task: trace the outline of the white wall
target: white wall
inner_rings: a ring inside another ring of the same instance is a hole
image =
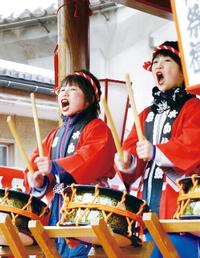
[[[140,111],[151,103],[151,91],[154,84],[151,73],[144,70],[142,66],[145,61],[151,60],[152,47],[156,46],[167,40],[176,40],[176,34],[174,22],[154,16],[126,7],[122,7],[115,11],[103,14],[93,15],[90,21],[90,47],[91,51],[90,56],[91,61],[90,66],[91,71],[99,78],[107,78],[120,80],[124,80],[126,73],[129,73],[132,80],[135,99],[138,111]],[[130,114],[127,125],[129,128],[132,123],[132,117]]]
[[[90,70],[100,79],[107,78],[119,80],[124,80],[126,72],[129,73],[133,82],[134,95],[138,111],[140,111],[145,107],[151,103],[151,90],[154,84],[151,73],[144,70],[142,67],[144,61],[150,60],[151,57],[152,47],[156,46],[166,40],[172,40],[176,39],[175,24],[171,21],[154,16],[121,5],[118,9],[114,8],[107,12],[102,11],[92,15],[90,18]],[[35,66],[54,70],[53,57],[53,52],[56,45],[57,37],[57,30],[56,21],[48,24],[49,33],[42,27],[32,26],[23,30],[14,30],[4,33],[0,31],[0,37],[4,39],[0,43],[0,53],[1,57],[10,60]]]
[[[28,60],[28,65],[40,67],[38,68],[44,68],[52,70],[54,70],[54,57],[52,56],[46,56],[48,57],[43,57],[31,59]]]

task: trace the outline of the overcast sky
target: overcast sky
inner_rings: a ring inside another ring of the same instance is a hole
[[[26,9],[30,9],[32,11],[37,8],[40,7],[44,8],[48,7],[51,3],[53,3],[57,4],[58,0],[0,0],[0,14],[3,18],[4,17],[11,15],[12,13],[14,14],[18,14],[22,12],[22,11]]]

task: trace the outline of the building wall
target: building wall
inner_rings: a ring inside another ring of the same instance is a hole
[[[151,93],[154,83],[151,72],[144,70],[142,66],[145,61],[151,60],[152,48],[162,43],[167,40],[177,40],[174,22],[126,7],[122,7],[115,11],[106,13],[105,16],[100,13],[90,17],[90,70],[99,78],[107,78],[124,81],[126,73],[129,73],[133,84],[134,97],[138,111],[139,112],[149,105],[152,100]],[[131,113],[128,116],[126,128],[129,131],[133,122],[133,117]]]
[[[21,140],[21,142],[29,157],[37,145],[36,137],[35,132],[34,122],[32,118],[19,116],[14,116],[13,119],[15,126],[17,132]],[[8,116],[0,114],[0,139],[7,140],[7,141],[11,140],[12,141],[14,139],[12,134],[11,134],[10,130],[6,121],[7,117]],[[41,136],[42,139],[47,135],[50,130],[56,127],[57,127],[58,123],[57,121],[53,121],[43,120],[39,119],[39,123]],[[13,166],[23,168],[26,166],[23,157],[22,157],[18,147],[15,143],[14,148],[14,162]]]
[[[119,80],[124,80],[125,74],[128,72],[134,82],[135,96],[138,109],[141,110],[149,104],[151,97],[151,89],[153,85],[153,81],[151,75],[142,68],[143,62],[151,58],[152,47],[156,46],[166,40],[176,40],[175,22],[138,11],[124,6],[105,11],[94,13],[90,18],[90,69],[99,79],[107,78]],[[3,39],[0,43],[0,54],[1,58],[52,70],[54,69],[54,59],[53,57],[54,49],[57,43],[57,27],[56,20],[47,23],[48,27],[48,31],[41,26],[28,26],[21,29],[15,29],[8,31],[0,31],[0,34]],[[139,97],[142,93],[143,97]]]
[[[124,80],[126,73],[129,73],[133,83],[133,87],[136,104],[138,112],[151,103],[151,90],[154,85],[151,73],[146,71],[142,68],[143,62],[149,60],[151,57],[152,48],[166,40],[176,40],[176,35],[174,22],[144,13],[138,11],[127,7],[123,7],[105,12],[98,12],[90,17],[90,70],[100,79],[108,78],[118,80]],[[42,28],[31,27],[27,27],[20,31],[14,30],[5,34],[1,31],[1,36],[6,38],[0,43],[1,46],[2,58],[8,57],[8,60],[29,64],[44,68],[53,70],[53,53],[56,42],[56,23],[48,24],[49,33]],[[22,136],[23,142],[28,154],[32,152],[36,144],[33,121],[30,117],[15,116],[16,127]],[[12,138],[5,121],[6,117],[0,113],[0,138]],[[56,126],[57,121],[40,120],[41,133],[43,137],[51,128]],[[17,147],[15,153],[16,166],[24,166],[24,163],[20,157]],[[133,122],[133,115],[129,112],[127,124],[127,133],[130,129]],[[117,105],[114,101],[112,105]]]

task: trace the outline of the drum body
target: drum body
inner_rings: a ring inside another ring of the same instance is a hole
[[[9,214],[12,220],[12,221],[16,226],[19,232],[20,239],[21,239],[23,244],[26,246],[33,244],[34,241],[28,228],[28,224],[29,220],[33,219],[34,220],[40,220],[43,224],[45,220],[49,210],[46,204],[37,198],[21,192],[13,190],[11,190],[0,188],[0,215],[1,217],[1,213],[5,213]],[[3,235],[0,235],[0,245],[8,245],[8,244]]]
[[[138,246],[142,244],[141,238],[143,225],[142,218],[142,213],[148,210],[146,203],[133,196],[129,195],[124,192],[108,188],[89,185],[72,185],[64,189],[63,194],[63,205],[61,209],[61,219],[58,224],[63,226],[72,225],[84,225],[97,224],[100,219],[104,219],[111,228],[114,234],[116,240],[120,246],[124,246],[132,244]],[[80,238],[80,240],[91,243],[100,245],[98,239]]]
[[[200,176],[194,175],[190,176],[192,177],[186,177],[182,179],[181,179],[177,182],[180,189],[179,193],[178,202],[178,207],[174,217],[178,219],[199,219],[200,217]]]

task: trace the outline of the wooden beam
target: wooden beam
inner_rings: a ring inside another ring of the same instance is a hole
[[[138,248],[139,247],[129,246],[125,247],[121,247],[121,249],[123,253],[126,258],[145,258],[150,257],[153,250],[154,246],[153,242],[147,241],[149,242],[144,242],[142,246]],[[108,257],[102,247],[96,246],[93,250],[92,248],[90,252],[88,255],[89,258],[106,258]]]
[[[9,245],[9,246],[13,256],[17,258],[28,258],[28,256],[25,250],[25,248],[20,238],[19,237],[17,229],[13,224],[9,215],[1,212],[0,215],[0,229],[5,239]]]
[[[25,247],[26,251],[27,254],[30,255],[34,255],[34,257],[39,258],[45,258],[45,255],[44,257],[43,253],[39,247],[35,245],[31,246],[27,246]],[[11,256],[12,258],[13,254],[10,248],[6,246],[1,246],[0,251],[0,257],[4,257]]]
[[[180,257],[171,241],[168,237],[167,233],[166,232],[162,226],[156,214],[154,213],[144,213],[143,216],[143,220],[148,230],[155,242],[160,251],[164,258],[178,258]]]
[[[46,257],[51,258],[60,258],[60,256],[58,252],[52,239],[50,239],[48,235],[40,221],[38,221],[31,220],[28,225],[30,230],[38,244],[42,250]]]
[[[166,19],[171,20],[173,19],[171,11],[171,8],[167,8],[161,4],[163,2],[158,0],[156,4],[155,1],[143,0],[144,1],[134,0],[114,0],[116,3],[124,5],[128,7],[136,9],[140,11],[148,13],[152,15],[158,16]],[[170,0],[169,2],[169,7],[170,5]]]
[[[176,220],[172,219],[170,220],[166,220],[162,219],[164,220],[160,220],[160,224],[161,223],[163,227],[166,232],[171,232],[175,233],[186,232],[195,234],[199,236],[200,236],[200,221],[199,219],[185,220]]]
[[[102,247],[96,248],[90,252],[89,257],[102,258],[108,257],[111,258],[115,258],[113,257],[120,258],[124,257],[131,258],[138,258],[149,257],[152,252],[154,246],[153,242],[147,242],[143,244],[140,248],[136,248],[133,246],[120,247],[116,242],[112,234],[113,233],[107,224],[102,220],[98,224],[85,226],[71,226],[67,227],[53,226],[44,226],[43,228],[50,239],[51,238],[57,238],[61,237],[70,238],[76,238],[80,239],[86,238],[93,239],[98,238],[98,241],[101,243]],[[35,227],[35,223],[29,222],[29,227]],[[38,229],[38,234],[41,234]],[[102,246],[105,250],[103,252]],[[37,241],[37,236],[36,239]]]
[[[111,229],[109,228],[108,227],[106,223],[102,218],[97,225],[92,225],[92,227],[98,238],[105,252],[109,258],[123,258],[125,257],[122,252],[115,239],[113,238]]]
[[[83,238],[89,236],[93,238],[97,237],[93,230],[91,226],[89,225],[87,226],[72,226],[68,227],[52,226],[44,226],[44,228],[47,233],[49,238],[57,238],[61,237],[70,238]],[[71,228],[70,229],[70,230],[67,229]]]

